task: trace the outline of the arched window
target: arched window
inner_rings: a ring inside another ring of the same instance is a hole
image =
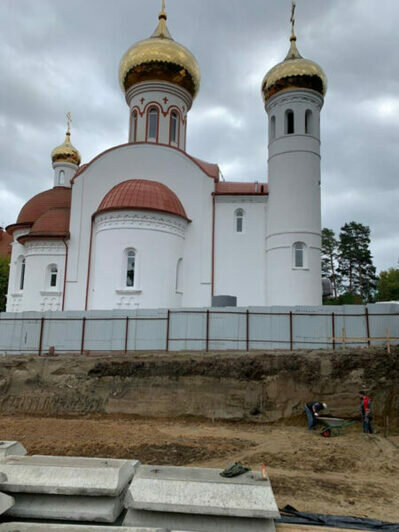
[[[313,134],[313,114],[311,110],[307,110],[305,114],[305,134]]]
[[[26,267],[25,258],[22,258],[20,264],[20,268],[19,285],[19,289],[22,290],[24,289],[25,269]]]
[[[59,185],[64,185],[65,181],[65,174],[64,170],[60,170],[59,175]]]
[[[132,142],[136,142],[137,140],[137,122],[138,118],[137,111],[134,111],[131,117],[131,140]]]
[[[272,116],[270,124],[270,140],[274,140],[276,136],[276,117],[274,116]]]
[[[172,143],[178,143],[178,116],[176,112],[172,112],[171,114],[170,125],[170,139]]]
[[[131,249],[127,251],[126,256],[126,286],[129,287],[134,287],[135,283],[135,272],[136,254],[135,250]]]
[[[297,268],[304,268],[305,266],[305,244],[301,242],[296,242],[294,245],[294,267]]]
[[[285,133],[288,134],[293,134],[294,132],[295,127],[294,122],[294,112],[291,110],[287,110],[285,114]]]
[[[181,258],[177,261],[176,274],[176,291],[178,292],[182,292],[183,290],[183,259]]]
[[[244,213],[243,209],[237,209],[235,212],[235,228],[237,233],[243,233],[244,227]]]
[[[149,110],[148,115],[148,127],[147,138],[150,139],[155,140],[157,139],[158,123],[158,112],[157,108],[154,107]]]
[[[57,283],[58,269],[56,265],[52,265],[51,267],[50,265],[49,278],[49,284],[51,288],[55,288],[57,285]]]

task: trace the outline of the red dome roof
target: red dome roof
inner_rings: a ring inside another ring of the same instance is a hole
[[[64,238],[69,236],[69,227],[70,209],[66,208],[54,208],[47,211],[35,222],[31,230],[27,235],[23,235],[19,240],[21,242],[31,238]]]
[[[16,225],[22,224],[31,225],[43,215],[47,210],[54,208],[65,208],[70,209],[71,201],[71,189],[67,187],[54,187],[35,196],[24,205],[18,217]]]
[[[112,188],[106,195],[98,208],[97,213],[105,211],[127,209],[141,209],[165,212],[183,217],[183,218],[188,219],[183,206],[174,192],[166,186],[158,182],[147,180],[130,180],[121,183]]]

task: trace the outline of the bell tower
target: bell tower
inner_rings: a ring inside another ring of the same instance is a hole
[[[269,196],[267,218],[266,257],[266,301],[268,305],[322,305],[321,257],[321,202],[320,187],[321,183],[320,158],[320,115],[327,87],[327,79],[321,67],[312,61],[302,57],[297,48],[295,29],[295,2],[293,2],[291,19],[292,27],[289,52],[284,60],[269,71],[263,80],[262,91],[269,123],[268,169]]]

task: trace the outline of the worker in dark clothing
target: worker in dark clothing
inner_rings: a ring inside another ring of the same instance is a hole
[[[359,391],[360,401],[360,407],[362,418],[363,432],[366,434],[373,434],[374,432],[372,424],[372,415],[371,400],[364,391]]]
[[[308,430],[312,430],[314,429],[317,422],[317,417],[320,411],[321,411],[327,408],[327,404],[317,401],[315,402],[308,402],[305,406],[305,411],[307,418],[308,426]]]

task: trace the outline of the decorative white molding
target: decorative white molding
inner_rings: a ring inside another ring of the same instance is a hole
[[[266,109],[267,113],[271,112],[276,108],[284,106],[288,104],[290,105],[295,103],[299,103],[310,104],[316,107],[320,112],[324,102],[322,96],[318,93],[314,91],[308,90],[304,91],[303,89],[294,89],[292,90],[282,92],[284,93],[279,93],[269,100],[266,105]]]
[[[39,255],[44,255],[65,256],[66,253],[64,243],[57,241],[51,241],[42,240],[38,241],[29,241],[25,243],[26,257],[30,256]]]
[[[268,195],[253,195],[255,196],[247,195],[222,195],[215,195],[216,200],[216,204],[220,203],[229,204],[257,204],[261,203],[266,204],[268,199]]]
[[[128,90],[126,94],[126,101],[131,108],[134,104],[134,100],[146,94],[153,92],[160,92],[160,105],[162,105],[162,110],[164,107],[161,103],[163,97],[168,94],[181,99],[185,103],[187,110],[190,110],[193,100],[191,94],[183,88],[168,82],[148,81],[146,82],[142,82],[135,85]]]
[[[123,289],[118,289],[116,290],[116,294],[121,295],[130,295],[141,294],[142,292],[142,290],[138,288],[121,288]]]
[[[44,291],[40,291],[40,295],[42,296],[55,297],[63,295],[61,291],[42,290]]]
[[[173,234],[184,239],[187,225],[187,221],[177,216],[171,215],[164,213],[148,212],[136,210],[127,210],[125,211],[114,211],[102,213],[96,216],[95,223],[95,231],[97,235],[100,231],[111,230],[125,229],[152,230]]]

